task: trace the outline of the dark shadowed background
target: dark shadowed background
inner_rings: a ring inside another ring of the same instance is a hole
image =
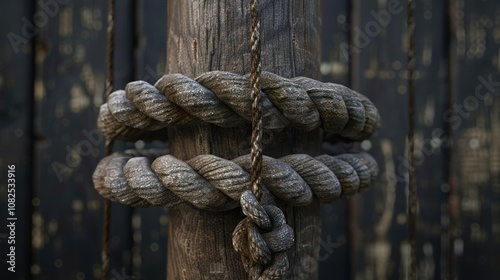
[[[103,100],[106,72],[107,1],[37,0],[2,1],[0,23],[0,170],[0,279],[99,279],[103,200],[93,188],[91,176],[97,163],[104,155],[104,141],[96,129],[96,117]],[[417,240],[417,267],[419,279],[497,279],[500,274],[500,113],[500,2],[495,0],[454,0],[442,1],[418,0],[416,8],[417,106],[416,156],[419,209]],[[408,275],[410,247],[408,241],[407,197],[408,193],[407,172],[408,92],[406,74],[406,1],[390,0],[324,0],[322,8],[322,79],[347,85],[369,97],[380,111],[384,123],[373,140],[363,142],[358,146],[375,157],[380,167],[379,181],[368,191],[349,200],[322,206],[323,231],[319,261],[321,279],[405,279]],[[162,75],[165,67],[166,0],[124,0],[116,2],[115,88],[124,88],[127,82],[140,79],[153,83]],[[160,208],[136,209],[113,203],[111,231],[111,279],[164,279],[166,267],[167,211]],[[9,165],[15,165],[16,273],[7,272],[9,245],[7,186]]]

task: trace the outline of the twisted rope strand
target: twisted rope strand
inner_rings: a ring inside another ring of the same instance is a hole
[[[211,71],[203,74],[194,80],[179,74],[164,75],[154,86],[142,81],[131,82],[126,86],[125,91],[115,91],[110,97],[107,103],[101,106],[98,121],[98,127],[106,137],[129,141],[141,140],[164,140],[166,136],[163,129],[158,129],[170,125],[194,125],[206,122],[223,127],[233,127],[247,124],[253,120],[252,108],[253,100],[248,94],[251,90],[249,77],[221,71]],[[344,86],[328,83],[323,83],[309,78],[299,77],[288,79],[263,71],[260,78],[261,86],[260,96],[262,103],[262,127],[269,129],[277,129],[291,126],[304,130],[311,130],[320,126],[326,131],[354,140],[361,140],[369,137],[380,127],[380,117],[378,111],[368,98]]]
[[[278,199],[292,206],[308,205],[316,198],[321,202],[329,203],[341,197],[347,197],[367,188],[377,175],[378,169],[375,161],[368,154],[345,154],[337,156],[324,155],[314,158],[304,154],[288,155],[277,160],[263,155],[261,179],[263,184],[259,187],[262,193],[260,202],[251,190],[251,171],[253,162],[250,155],[245,155],[229,161],[212,155],[201,155],[185,162],[170,155],[165,155],[165,150],[130,150],[123,153],[119,152],[104,158],[98,165],[93,175],[94,186],[99,193],[106,198],[136,207],[147,207],[151,205],[170,207],[185,203],[206,211],[223,211],[233,209],[241,205],[243,212],[247,217],[238,224],[233,233],[233,247],[241,255],[244,267],[252,279],[280,279],[285,275],[289,265],[286,252],[294,243],[293,229],[287,225],[283,212],[273,205]]]
[[[251,188],[251,159],[249,154],[230,160],[211,155],[200,155],[185,162],[170,155],[164,155],[165,151],[156,150],[139,152],[131,150],[124,153],[120,152],[104,158],[99,163],[93,175],[94,186],[101,195],[114,201],[139,207],[146,207],[151,205],[169,207],[187,203],[197,208],[209,211],[224,211],[236,208],[243,192]],[[289,155],[279,159],[263,156],[262,183],[262,204],[274,203],[278,199],[294,206],[308,205],[315,197],[324,203],[330,203],[339,198],[349,197],[367,188],[377,176],[378,170],[377,164],[370,155],[364,153],[333,156],[323,155],[314,158],[305,154]]]

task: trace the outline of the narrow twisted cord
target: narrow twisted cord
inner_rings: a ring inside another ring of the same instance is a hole
[[[415,0],[408,0],[408,15],[407,19],[408,37],[408,47],[407,58],[408,62],[407,69],[408,73],[409,103],[409,132],[408,136],[409,144],[409,196],[409,241],[411,250],[410,257],[410,264],[409,279],[413,280],[417,279],[416,270],[416,235],[417,205],[418,201],[416,181],[414,152],[415,144],[414,133],[415,135],[415,69],[416,65],[415,52]]]
[[[245,207],[245,195],[241,196],[242,209],[247,218],[240,223],[245,224],[249,231],[253,233],[248,235],[248,240],[259,240],[247,247],[251,250],[255,249],[260,252],[261,248],[265,248],[266,243],[258,233],[262,230],[271,230],[271,227],[263,227],[263,224],[259,223],[258,219],[250,219],[252,211],[260,208],[263,209],[261,205],[262,197],[261,181],[262,173],[262,125],[262,101],[260,87],[261,63],[260,21],[257,0],[250,0],[251,28],[251,70],[250,77],[252,105],[252,126],[251,149],[251,189],[255,198],[255,205],[250,206],[250,208]],[[252,272],[248,268],[249,279],[260,279],[265,271],[272,270],[274,275],[278,271],[286,271],[288,268],[288,261],[281,266],[281,269],[274,269],[269,267],[265,270],[258,268]],[[292,240],[293,245],[293,231],[290,227],[287,238],[278,238],[280,244],[286,240]],[[252,262],[254,266],[258,264],[257,258],[262,260],[263,255],[257,254]],[[280,209],[276,208],[278,212],[282,213]],[[267,215],[264,210],[261,214]],[[249,224],[245,220],[251,221]],[[284,214],[282,218],[284,223]],[[270,256],[272,254],[267,250]],[[245,258],[242,259],[245,264]],[[246,267],[250,264],[247,262]]]
[[[260,21],[258,11],[258,5],[257,0],[250,0],[251,26],[251,58],[252,58],[250,79],[251,87],[252,109],[252,120],[251,159],[252,163],[251,184],[251,188],[258,201],[260,201],[262,196],[262,192],[260,188],[262,164],[262,101],[260,91],[261,59],[261,45],[259,29],[260,29]]]
[[[108,5],[108,14],[107,45],[107,66],[106,89],[106,100],[112,91],[114,79],[113,75],[114,61],[113,59],[114,55],[114,36],[115,4],[115,0],[109,0]],[[105,198],[103,210],[103,230],[102,235],[103,241],[101,257],[101,280],[108,280],[109,269],[110,227],[111,205],[111,201]],[[106,142],[106,155],[109,156],[112,152],[112,140]]]

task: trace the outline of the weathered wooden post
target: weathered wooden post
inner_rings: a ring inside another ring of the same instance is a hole
[[[250,18],[248,0],[228,0],[190,1],[168,0],[167,73],[181,73],[190,77],[195,77],[207,71],[220,70],[241,74],[250,73]],[[231,235],[238,222],[244,217],[240,209],[222,212],[208,212],[187,207],[169,209],[168,263],[167,268],[168,279],[243,279],[247,277],[241,262],[231,243]],[[260,1],[263,70],[272,72],[285,77],[304,76],[318,79],[319,72],[320,38],[320,1],[286,0]],[[170,154],[185,160],[201,154],[211,154],[230,159],[249,153],[250,127],[225,129],[213,125],[206,124],[193,127],[169,127]],[[295,229],[295,244],[289,252],[290,272],[288,279],[315,279],[317,275],[317,257],[319,250],[320,228],[319,203],[315,202],[307,206],[295,207],[283,205],[288,224]],[[313,156],[319,154],[321,143],[320,131],[316,129],[310,132],[298,131],[287,128],[270,134],[272,141],[264,148],[264,154],[277,157],[295,153],[307,153]]]
[[[242,1],[210,2],[177,0],[169,2],[168,71],[154,86],[144,81],[129,82],[125,89],[112,92],[100,109],[98,126],[110,144],[113,139],[129,141],[158,139],[170,141],[170,155],[164,150],[132,150],[113,153],[101,160],[93,175],[95,189],[107,199],[136,207],[160,206],[170,208],[167,274],[169,279],[239,279],[249,273],[252,279],[316,279],[320,236],[319,202],[332,204],[336,199],[349,197],[368,187],[377,176],[378,168],[373,158],[363,153],[353,153],[334,156],[320,154],[321,135],[319,128],[354,141],[369,138],[380,125],[379,112],[366,97],[341,85],[320,82],[311,78],[317,76],[319,35],[318,1],[270,1],[260,4],[263,71],[261,75],[262,107],[253,103],[259,96],[257,79],[245,77],[251,56],[258,58],[260,54],[256,28],[252,31],[253,45],[249,47],[249,5]],[[263,142],[258,143],[249,131],[258,131],[260,120],[252,130],[248,122],[259,119],[259,107],[262,111]],[[261,185],[256,184],[258,176],[253,177],[254,165],[262,165]],[[258,27],[256,4],[252,1],[252,26]],[[257,77],[259,61],[253,62],[252,77]],[[264,153],[262,160],[251,158],[262,149]],[[252,156],[248,153],[252,137]]]

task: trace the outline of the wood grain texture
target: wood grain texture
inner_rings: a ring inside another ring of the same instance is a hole
[[[250,40],[249,9],[246,1],[221,1],[170,1],[168,5],[167,73],[180,72],[193,78],[209,70],[221,70],[244,74],[250,71]],[[212,213],[186,208],[169,211],[168,269],[168,279],[236,279],[246,277],[239,258],[231,245],[231,234],[235,226],[243,217],[240,209],[222,213]],[[319,1],[260,1],[261,13],[262,58],[263,69],[287,77],[301,75],[317,78],[319,62]],[[182,159],[189,159],[199,154],[209,153],[230,159],[249,152],[250,127],[231,129],[223,129],[213,126],[203,125],[192,128],[181,128],[169,129],[172,154]],[[286,208],[287,223],[296,230],[296,242],[289,256],[293,270],[292,279],[314,279],[317,272],[316,256],[319,249],[319,231],[302,231],[309,226],[317,227],[319,222],[319,204],[315,203],[311,206]],[[273,140],[263,152],[271,156],[281,156],[294,152],[307,152],[314,155],[319,153],[320,139],[318,129],[311,133],[297,133],[290,129],[270,134]]]

